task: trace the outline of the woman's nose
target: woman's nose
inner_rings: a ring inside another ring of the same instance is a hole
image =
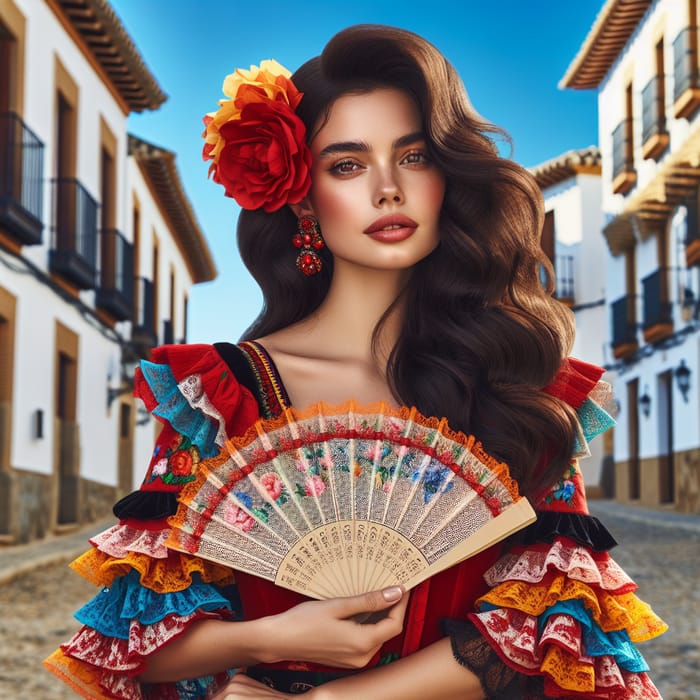
[[[375,196],[375,206],[381,206],[390,203],[394,203],[398,204],[404,202],[404,197],[399,184],[393,174],[387,172],[378,184]]]

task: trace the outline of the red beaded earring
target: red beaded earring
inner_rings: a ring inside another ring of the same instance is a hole
[[[296,265],[299,270],[307,276],[311,276],[321,271],[323,264],[321,259],[316,252],[324,247],[324,242],[321,236],[320,228],[317,219],[311,215],[303,215],[298,220],[298,233],[294,235],[293,242],[294,246],[300,250],[296,260]]]

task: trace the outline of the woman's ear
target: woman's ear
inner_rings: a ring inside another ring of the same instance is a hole
[[[299,218],[305,215],[314,215],[314,210],[307,196],[299,202],[295,204],[288,204],[289,207],[297,218]]]

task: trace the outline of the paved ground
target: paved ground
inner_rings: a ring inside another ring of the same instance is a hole
[[[700,518],[624,507],[608,502],[592,503],[592,513],[605,522],[620,544],[614,551],[615,558],[640,585],[639,594],[671,625],[671,630],[661,638],[642,644],[641,649],[652,668],[652,675],[665,700],[700,700],[700,591]],[[76,696],[40,667],[40,661],[78,628],[71,613],[95,593],[95,589],[65,566],[66,562],[82,550],[89,535],[106,527],[108,523],[77,533],[30,546],[0,549],[0,698],[21,698],[25,700],[70,700]]]

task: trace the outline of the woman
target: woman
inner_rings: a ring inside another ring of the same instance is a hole
[[[136,393],[164,423],[144,486],[115,507],[121,524],[93,540],[94,549],[73,565],[106,590],[77,615],[85,627],[46,664],[86,697],[206,697],[218,687],[215,698],[278,698],[303,691],[317,698],[486,698],[560,697],[659,698],[633,642],[660,634],[666,627],[633,593],[635,586],[605,553],[615,542],[587,511],[575,455],[585,451],[585,441],[611,424],[602,407],[601,369],[567,358],[573,335],[571,314],[540,285],[540,270],[552,271],[541,251],[542,200],[533,178],[517,164],[500,157],[488,133],[503,133],[474,114],[455,71],[432,45],[412,33],[386,27],[358,26],[340,32],[289,80],[275,62],[228,76],[220,111],[207,117],[205,152],[215,177],[242,206],[238,232],[242,257],[264,292],[265,308],[239,345],[159,347],[137,376]],[[538,509],[538,521],[515,538],[433,577],[408,593],[396,587],[352,598],[312,602],[255,577],[231,570],[166,548],[168,517],[177,510],[177,494],[203,461],[226,461],[222,437],[241,435],[259,417],[274,417],[287,405],[302,408],[319,400],[336,404],[349,400],[416,406],[425,415],[446,416],[452,428],[477,435],[490,453],[507,462],[521,490]],[[353,615],[387,609],[380,621],[360,626]],[[246,669],[228,680],[232,668]]]

